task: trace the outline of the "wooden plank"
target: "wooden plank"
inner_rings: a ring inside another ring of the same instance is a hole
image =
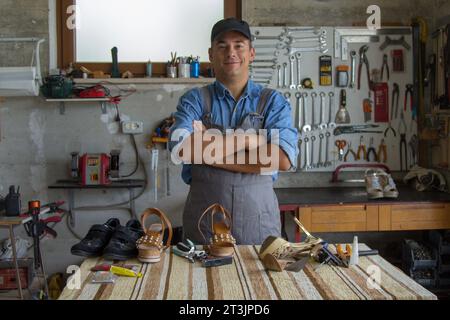
[[[450,229],[450,221],[402,221],[400,222],[393,222],[392,225],[392,229],[390,230],[423,230],[444,229]]]
[[[391,222],[391,206],[389,205],[383,205],[379,206],[379,231],[387,231],[392,229]]]
[[[378,231],[379,227],[379,206],[373,205],[368,205],[366,209],[366,231]]]

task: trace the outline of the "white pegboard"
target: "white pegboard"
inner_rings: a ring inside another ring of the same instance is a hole
[[[369,97],[368,83],[364,64],[361,75],[361,89],[336,87],[336,65],[350,65],[350,58],[343,60],[335,57],[334,44],[334,27],[323,27],[318,30],[326,33],[326,46],[327,52],[302,52],[301,61],[301,78],[312,78],[314,89],[290,89],[290,70],[289,55],[286,49],[281,48],[285,43],[285,27],[251,27],[251,31],[255,38],[253,42],[256,50],[256,60],[263,60],[277,59],[276,64],[281,66],[287,62],[287,88],[278,87],[278,69],[258,69],[262,72],[272,73],[270,79],[266,86],[280,91],[283,95],[290,94],[290,100],[295,127],[298,127],[298,113],[295,92],[308,92],[306,105],[309,121],[311,121],[311,93],[315,92],[317,96],[315,100],[315,123],[320,122],[320,92],[326,93],[324,109],[326,123],[329,118],[329,93],[334,92],[334,106],[330,116],[333,122],[339,106],[340,89],[345,89],[347,96],[347,109],[350,114],[351,123],[346,125],[354,125],[375,124],[380,127],[369,129],[383,132],[381,133],[364,133],[344,134],[337,136],[333,136],[333,129],[318,129],[305,133],[300,130],[299,135],[301,140],[315,136],[314,155],[315,163],[319,155],[319,135],[330,132],[329,153],[330,166],[305,170],[300,168],[305,164],[305,143],[300,144],[299,171],[311,172],[332,171],[339,165],[345,163],[338,160],[338,154],[335,140],[345,140],[352,145],[352,149],[356,152],[360,141],[360,136],[364,135],[364,143],[368,150],[371,137],[374,141],[374,146],[377,152],[382,138],[385,142],[387,151],[387,166],[394,171],[400,170],[400,137],[399,133],[400,113],[404,106],[405,85],[413,83],[413,60],[412,55],[413,47],[411,34],[402,35],[410,46],[410,51],[399,45],[389,46],[383,50],[378,49],[384,41],[387,35],[378,35],[379,42],[361,43],[348,43],[348,52],[355,50],[357,54],[356,61],[356,83],[359,58],[359,48],[364,45],[369,45],[367,53],[370,69],[381,69],[384,54],[388,54],[388,61],[390,76],[388,83],[389,89],[389,117],[390,115],[393,82],[399,84],[399,102],[398,117],[390,121],[397,134],[395,138],[391,131],[385,138],[384,133],[389,123],[374,123],[374,105],[372,109],[371,120],[364,123],[363,100]],[[319,58],[323,55],[329,55],[332,59],[332,86],[319,86]],[[407,109],[404,111],[407,128],[406,136],[408,167],[412,164],[411,151],[409,143],[412,136],[417,133],[417,122],[412,120],[412,115],[408,101]],[[393,72],[391,53],[392,49],[403,49],[405,70],[403,73]],[[295,36],[305,37],[316,36],[312,32],[297,32]],[[303,42],[299,47],[311,47],[319,45],[311,42]],[[369,163],[365,160],[353,161],[353,156],[349,156],[350,160],[346,163]],[[294,65],[295,70],[294,75],[295,83],[297,86],[297,63],[295,60]],[[252,64],[265,66],[272,65],[268,61]],[[325,160],[325,137],[323,141],[322,160]],[[390,39],[397,39],[401,35],[389,34]],[[264,37],[281,37],[280,39],[264,39]],[[270,50],[259,46],[273,46]],[[250,73],[256,77],[265,77],[256,74]],[[309,28],[292,26],[287,28]],[[371,96],[372,101],[374,97],[373,90]],[[344,153],[348,150],[346,146]]]

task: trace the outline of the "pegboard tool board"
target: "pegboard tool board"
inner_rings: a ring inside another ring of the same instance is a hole
[[[252,80],[264,86],[278,90],[291,103],[294,125],[299,131],[299,145],[300,153],[297,166],[299,171],[313,172],[322,171],[333,171],[338,165],[346,163],[351,164],[379,163],[387,165],[393,171],[406,171],[417,162],[417,126],[416,107],[412,103],[412,94],[408,95],[405,108],[406,85],[413,84],[413,45],[410,27],[383,28],[378,30],[350,27],[262,27],[252,26],[253,44],[256,51],[255,61],[250,65],[250,73]],[[340,120],[350,120],[349,123],[336,123],[342,88],[346,94],[346,107],[350,119],[345,119],[341,114]],[[348,82],[346,86],[339,86],[336,66],[346,66],[340,69],[347,70]],[[361,50],[367,58],[371,83],[369,90],[365,60],[360,58],[360,49],[367,45],[367,51]],[[362,59],[360,85],[358,89],[358,71]],[[351,88],[352,76],[352,64],[354,68],[354,84]],[[359,159],[355,159],[349,148],[357,155],[360,148]],[[398,85],[398,94],[393,96],[393,90]],[[370,148],[369,161],[364,155]],[[337,141],[345,141],[345,147]],[[381,80],[381,69],[384,75]],[[341,145],[342,153],[337,145]],[[403,113],[404,123],[401,119]]]

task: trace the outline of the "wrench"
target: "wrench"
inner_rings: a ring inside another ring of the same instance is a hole
[[[281,88],[282,86],[282,76],[281,65],[277,65],[277,69],[278,73],[277,72],[278,77],[277,82],[277,88]]]
[[[290,103],[290,100],[291,96],[290,92],[285,92],[284,95],[285,99]]]
[[[259,40],[275,40],[284,41],[284,37],[282,35],[276,36],[260,36],[252,35],[252,41]]]
[[[306,123],[307,119],[306,106],[306,99],[308,95],[308,93],[307,92],[303,92],[302,95],[302,111],[303,117],[302,126],[302,130],[303,132],[307,132],[311,131],[311,125],[307,124]]]
[[[305,150],[305,162],[303,168],[305,170],[311,169],[310,168],[310,162],[309,164],[310,157],[309,142],[309,138],[307,137],[304,138]]]
[[[297,87],[296,86],[294,82],[295,82],[294,65],[295,57],[294,55],[290,55],[289,57],[290,65],[290,84],[289,89],[293,90]]]
[[[296,92],[295,94],[297,106],[297,127],[299,132],[301,132],[303,125],[301,124],[305,121],[302,121],[302,113],[301,115],[302,107],[302,95],[300,92]]]
[[[293,32],[312,32],[312,33],[317,35],[322,34],[326,35],[326,30],[321,30],[321,28],[313,27],[307,27],[291,28],[285,27],[284,30],[284,35],[289,35]]]
[[[265,49],[275,49],[273,48],[260,48],[258,51],[258,55],[256,55],[260,58],[265,57],[269,58],[273,56],[277,56],[276,57],[280,55],[280,51],[278,50],[273,51],[273,53],[262,51]]]
[[[311,121],[311,125],[313,129],[314,130],[318,128],[318,126],[315,122],[315,98],[317,97],[317,93],[316,92],[312,92],[311,95],[311,100],[312,112]]]
[[[321,122],[318,127],[319,127],[320,130],[323,130],[327,128],[327,125],[325,121],[324,103],[325,97],[326,96],[325,92],[320,92],[320,112]]]
[[[316,139],[316,137],[315,136],[311,136],[311,154],[310,165],[310,169],[314,168],[317,166],[314,163],[314,143]]]
[[[324,162],[322,160],[322,154],[323,144],[324,134],[320,133],[319,136],[319,154],[317,166],[319,168],[324,166]]]
[[[275,64],[278,63],[278,59],[274,58],[275,59],[257,59],[253,60],[252,64],[253,63],[271,63]]]
[[[336,127],[336,125],[334,121],[332,119],[332,113],[334,109],[334,94],[333,92],[329,92],[329,111],[328,124],[328,128],[330,128],[331,129]]]
[[[351,81],[349,85],[350,88],[354,88],[355,86],[356,67],[356,51],[352,50],[350,53],[351,61]]]
[[[331,161],[329,161],[329,144],[330,136],[331,136],[330,132],[326,132],[325,136],[326,138],[326,142],[325,157],[325,161],[324,166],[327,167],[332,165]]]
[[[300,171],[298,170],[302,168],[302,153],[301,151],[302,139],[299,138],[298,143],[299,154],[297,160],[297,170],[295,171]]]
[[[252,70],[257,69],[276,69],[276,65],[274,64],[272,65],[250,65],[250,69]]]
[[[284,76],[283,80],[283,84],[282,88],[286,88],[287,86],[287,64],[285,61],[283,64],[283,72]]]
[[[286,47],[286,54],[288,54],[290,55],[296,52],[320,52],[324,54],[328,52],[328,49],[325,47],[327,46],[319,45],[321,46],[311,47],[292,47],[290,46]]]
[[[301,83],[301,60],[302,54],[300,52],[296,52],[295,55],[297,62],[297,84],[298,82],[297,89],[299,90],[303,87]]]

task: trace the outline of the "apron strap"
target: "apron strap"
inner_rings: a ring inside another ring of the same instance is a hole
[[[267,101],[270,96],[274,90],[269,88],[263,88],[261,92],[261,95],[257,105],[256,112],[263,116],[264,115],[267,104]]]
[[[210,113],[211,111],[211,95],[208,86],[204,86],[200,88],[203,102],[203,114]]]

